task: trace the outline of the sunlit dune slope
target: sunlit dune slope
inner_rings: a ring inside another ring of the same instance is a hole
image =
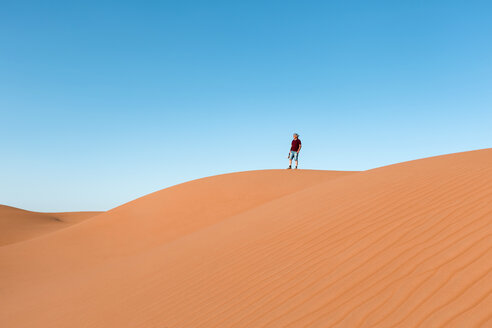
[[[0,246],[25,240],[42,235],[46,233],[70,226],[70,225],[80,222],[102,212],[71,212],[49,213],[32,212],[4,205],[0,205]]]
[[[190,198],[194,201],[182,202],[185,192],[168,202],[163,190],[63,230],[38,238],[0,248],[0,290],[0,324],[10,327],[309,327],[490,327],[492,322],[492,151],[487,149],[413,161],[322,180],[312,171],[313,183],[248,205],[240,210],[226,212],[218,219],[206,209],[210,206],[229,208],[227,198],[206,202],[199,196]],[[304,179],[304,172],[259,171],[240,181],[240,175],[229,175],[237,191],[257,174],[265,174],[264,178],[252,183],[251,192],[268,187],[259,184],[275,173],[287,185],[296,178]],[[176,211],[164,216],[145,210],[163,203],[176,205]],[[223,184],[219,177],[212,177],[202,194]],[[158,219],[173,222],[163,225],[154,223]],[[245,190],[243,198],[257,198]],[[182,208],[194,208],[192,217]]]

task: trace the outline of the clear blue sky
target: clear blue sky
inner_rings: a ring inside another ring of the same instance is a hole
[[[0,203],[40,211],[83,210],[106,210],[138,197],[174,184],[205,176],[243,170],[285,168],[292,132],[299,132],[303,145],[299,166],[310,169],[361,170],[433,155],[490,147],[492,114],[492,1],[305,1],[87,1],[2,1],[0,13]]]

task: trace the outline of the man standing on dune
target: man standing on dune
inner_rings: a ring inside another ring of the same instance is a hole
[[[286,169],[291,169],[292,167],[292,161],[294,158],[295,162],[295,169],[297,169],[298,165],[298,157],[302,146],[301,141],[298,134],[294,132],[293,136],[293,140],[292,140],[290,152],[288,156],[289,160],[289,167]]]

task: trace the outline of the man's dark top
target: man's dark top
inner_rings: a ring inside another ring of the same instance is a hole
[[[298,151],[301,144],[301,140],[299,139],[294,139],[292,142],[291,151],[296,151],[296,152]]]

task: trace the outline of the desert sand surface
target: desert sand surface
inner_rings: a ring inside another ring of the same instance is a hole
[[[0,327],[154,327],[165,328],[218,327],[492,327],[492,148],[410,161],[361,172],[267,170],[236,173],[200,179],[159,191],[59,230],[0,247]]]
[[[35,212],[24,210],[10,206],[0,205],[0,246],[29,239],[60,229],[64,228],[101,213],[102,212],[67,212],[49,213]]]

